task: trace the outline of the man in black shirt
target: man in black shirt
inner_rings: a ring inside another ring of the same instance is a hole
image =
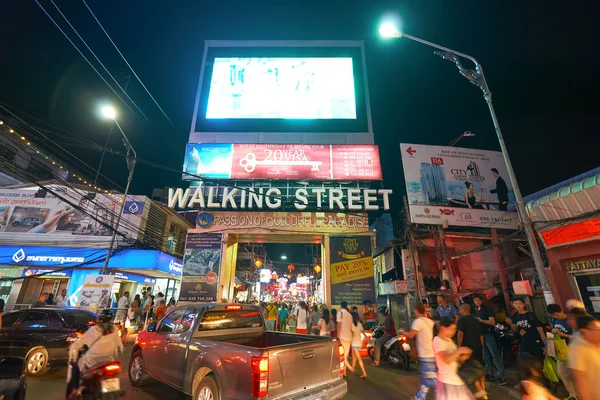
[[[482,331],[484,342],[483,358],[487,371],[486,380],[494,381],[494,364],[499,372],[498,373],[496,384],[501,386],[506,384],[505,371],[500,351],[497,345],[494,333],[495,325],[495,315],[491,309],[484,304],[485,297],[477,293],[474,297],[475,308],[473,313],[476,318],[481,324]]]
[[[525,300],[521,298],[514,298],[513,305],[517,312],[511,318],[507,318],[507,324],[512,327],[515,331],[521,335],[521,343],[519,347],[519,359],[527,354],[543,361],[546,343],[546,335],[543,329],[542,324],[534,313],[526,311]]]
[[[481,324],[471,313],[471,306],[465,303],[460,306],[460,310],[461,316],[458,322],[458,347],[465,346],[471,349],[473,352],[469,360],[471,362],[476,361],[483,365],[483,340]],[[475,396],[476,398],[485,397],[486,393],[485,388],[485,375],[482,374],[482,376],[474,382],[478,392]]]
[[[509,200],[508,195],[509,191],[506,183],[502,177],[500,176],[499,171],[495,168],[491,168],[493,175],[496,179],[496,188],[491,190],[490,189],[490,193],[494,193],[497,195],[499,203],[499,210],[503,211],[507,211],[508,202]]]

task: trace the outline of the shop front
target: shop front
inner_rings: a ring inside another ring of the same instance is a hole
[[[56,295],[66,288],[70,304],[76,304],[86,275],[100,274],[107,254],[107,249],[24,246],[0,246],[0,273],[11,286],[4,298],[8,309],[25,306],[35,302],[41,293],[52,293]],[[113,301],[119,298],[127,290],[132,297],[149,288],[155,293],[162,291],[167,296],[176,297],[181,277],[182,261],[174,256],[155,250],[123,250],[112,255],[106,273],[115,275],[115,284],[113,288]]]
[[[375,303],[375,284],[372,254],[372,241],[373,233],[369,232],[368,218],[366,214],[331,213],[325,212],[214,212],[200,211],[195,214],[196,228],[188,231],[180,297],[181,302],[196,301],[205,302],[240,299],[239,291],[245,286],[256,289],[246,291],[258,299],[273,299],[280,294],[285,283],[281,277],[273,278],[271,274],[260,283],[260,277],[254,282],[241,282],[236,276],[239,243],[268,243],[311,244],[319,247],[318,253],[322,255],[319,271],[312,282],[291,269],[289,278],[294,280],[296,290],[304,289],[304,298],[319,299],[331,307],[345,301],[353,305],[361,305],[365,298]]]

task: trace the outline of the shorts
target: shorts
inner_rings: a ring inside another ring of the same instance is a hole
[[[361,347],[362,346],[353,346],[355,345],[351,346],[352,348],[352,350],[360,351]]]

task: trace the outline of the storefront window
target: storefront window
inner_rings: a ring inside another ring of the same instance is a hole
[[[600,317],[600,273],[593,274],[577,275],[575,277],[581,298],[585,305],[587,310],[591,312],[596,318]]]

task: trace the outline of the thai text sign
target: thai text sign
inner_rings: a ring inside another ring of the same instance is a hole
[[[370,300],[373,304],[375,301],[375,292],[374,269],[371,248],[371,237],[367,236],[357,236],[353,237],[332,237],[330,242],[331,262],[330,266],[331,270],[331,303],[338,305],[343,301],[353,304],[362,304],[364,300]]]

